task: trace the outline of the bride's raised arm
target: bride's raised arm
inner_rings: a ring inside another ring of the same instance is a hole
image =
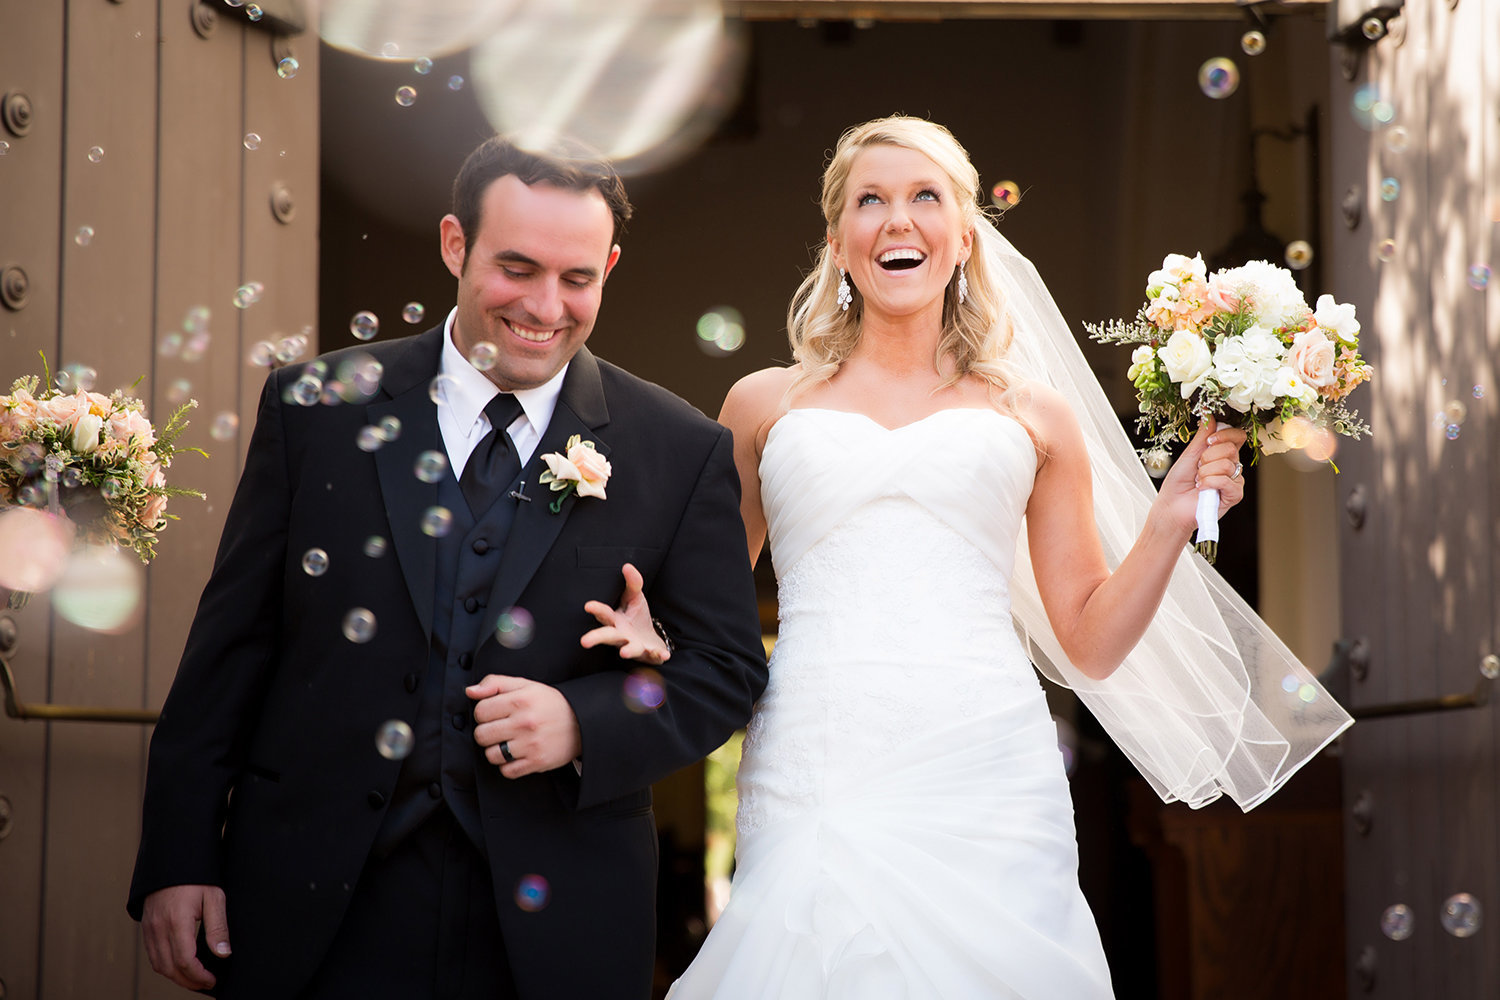
[[[1072,663],[1085,674],[1098,680],[1108,676],[1140,640],[1160,604],[1175,564],[1194,531],[1196,495],[1200,487],[1220,490],[1221,514],[1243,497],[1243,482],[1237,473],[1239,449],[1246,439],[1243,430],[1209,424],[1200,429],[1165,478],[1138,539],[1112,575],[1108,569],[1097,531],[1089,459],[1080,426],[1067,401],[1051,387],[1035,386],[1025,415],[1039,441],[1039,464],[1027,511],[1029,549],[1039,594],[1059,643]]]
[[[741,508],[750,560],[753,568],[765,543],[767,524],[762,504],[759,468],[761,457],[770,428],[786,410],[786,393],[795,375],[796,368],[768,368],[745,376],[732,386],[724,401],[718,421],[732,432],[734,440],[734,455],[741,483]]]

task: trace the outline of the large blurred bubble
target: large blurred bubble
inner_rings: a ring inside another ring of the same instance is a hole
[[[736,100],[745,56],[739,33],[728,29],[718,0],[575,0],[569,3],[528,3],[512,14],[501,31],[473,49],[471,80],[484,110],[498,131],[515,134],[521,144],[545,147],[563,136],[581,140],[613,160],[622,173],[631,174],[656,168],[686,153],[704,138]]]
[[[123,632],[136,622],[143,597],[144,573],[141,564],[133,555],[113,546],[88,546],[76,550],[52,592],[53,607],[61,617],[86,629],[108,633]]]
[[[74,530],[72,524],[64,518],[27,507],[15,507],[0,511],[0,585],[11,590],[33,593],[50,589],[65,568]]]
[[[420,4],[408,0],[322,0],[319,29],[322,39],[334,47],[378,58],[412,60],[439,56],[463,50],[494,34],[505,22],[507,16],[517,5],[517,0],[424,0]]]

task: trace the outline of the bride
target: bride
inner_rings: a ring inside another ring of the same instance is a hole
[[[855,127],[842,136],[822,179],[827,245],[793,300],[788,323],[796,365],[753,373],[731,388],[719,419],[734,431],[747,542],[754,561],[768,534],[779,587],[780,626],[768,686],[748,730],[739,777],[737,864],[729,904],[670,998],[702,998],[1110,998],[1111,978],[1092,915],[1079,889],[1071,800],[1053,723],[1032,663],[1072,686],[1164,797],[1200,805],[1225,790],[1248,809],[1347,725],[1347,717],[1215,574],[1187,551],[1199,488],[1220,490],[1220,515],[1242,498],[1241,430],[1203,426],[1154,493],[1036,273],[981,215],[977,172],[948,130],[925,120],[896,116]]]

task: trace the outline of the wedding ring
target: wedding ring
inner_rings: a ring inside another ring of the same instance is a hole
[[[1243,463],[1237,461],[1233,472],[1230,478],[1233,479],[1239,479],[1241,475],[1243,467]]]
[[[500,742],[498,748],[502,756],[507,763],[514,763],[517,759],[510,750],[508,740]]]

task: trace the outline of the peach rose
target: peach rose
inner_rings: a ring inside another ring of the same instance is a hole
[[[37,406],[39,415],[73,431],[79,418],[90,411],[90,403],[85,393],[81,391],[71,395],[59,395],[47,400],[38,402]]]
[[[539,480],[559,492],[565,491],[570,485],[581,496],[590,496],[605,499],[605,486],[612,470],[609,462],[596,450],[593,441],[581,441],[581,435],[574,435],[568,440],[566,454],[548,453],[542,456],[548,467]]]
[[[139,410],[120,410],[110,415],[108,424],[110,437],[117,441],[125,442],[135,438],[145,449],[155,444],[154,430],[149,420]]]
[[[1315,328],[1296,334],[1285,362],[1308,384],[1319,389],[1332,385],[1336,382],[1335,365],[1335,347],[1321,329]]]
[[[151,495],[137,516],[140,523],[149,528],[156,528],[161,520],[168,500],[167,495]]]

